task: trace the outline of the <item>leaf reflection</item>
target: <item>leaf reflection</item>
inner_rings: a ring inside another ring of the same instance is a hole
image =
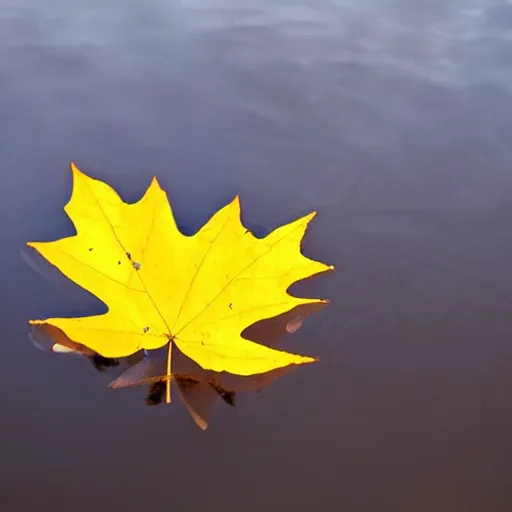
[[[127,358],[117,359],[106,358],[71,340],[60,329],[47,325],[32,326],[29,335],[32,342],[40,349],[53,353],[78,355],[89,359],[95,369],[101,371],[113,368],[122,368],[121,373],[111,382],[110,387],[114,389],[143,385],[148,387],[145,401],[146,405],[158,405],[164,402],[166,391],[166,382],[170,377],[177,386],[180,395],[195,424],[204,431],[209,426],[214,407],[218,398],[231,407],[235,407],[238,393],[249,392],[258,392],[267,387],[281,377],[293,371],[297,367],[292,365],[261,374],[249,376],[240,376],[223,372],[219,373],[203,369],[173,346],[172,371],[170,376],[166,376],[166,347],[156,350],[139,352]],[[275,348],[283,338],[298,330],[306,317],[322,308],[325,304],[306,304],[278,317],[261,321],[246,329],[243,337]]]

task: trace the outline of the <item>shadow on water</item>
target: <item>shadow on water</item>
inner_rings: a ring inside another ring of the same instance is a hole
[[[2,287],[0,369],[2,396],[0,509],[5,510],[148,510],[172,507],[190,510],[306,510],[387,511],[432,510],[509,512],[511,505],[512,284],[512,194],[510,30],[511,4],[505,0],[313,2],[200,0],[187,2],[96,0],[86,2],[0,0],[0,202]],[[113,185],[127,201],[140,197],[154,174],[168,192],[178,219],[193,231],[237,193],[241,196],[244,219],[260,226],[277,226],[312,209],[319,211],[304,245],[307,256],[336,265],[336,274],[296,286],[297,295],[328,297],[332,303],[283,340],[283,349],[320,356],[320,361],[277,381],[268,393],[251,394],[215,415],[206,434],[192,428],[179,402],[170,407],[143,407],[146,387],[108,393],[109,372],[84,372],[85,358],[47,357],[27,342],[27,320],[63,311],[76,315],[96,313],[102,307],[85,292],[77,302],[35,277],[18,255],[27,240],[53,240],[73,232],[61,208],[70,188],[69,161]]]

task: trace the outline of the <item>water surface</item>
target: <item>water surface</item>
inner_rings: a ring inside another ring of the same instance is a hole
[[[3,341],[0,345],[0,383],[2,392],[0,506],[4,511],[177,510],[242,510],[425,511],[507,511],[511,509],[512,403],[512,188],[511,3],[491,0],[341,1],[248,0],[128,1],[0,0],[0,199]],[[144,408],[142,390],[109,392],[106,377],[94,373],[86,361],[49,356],[34,349],[27,339],[27,319],[68,312],[87,313],[25,267],[18,250],[28,240],[49,240],[73,233],[62,209],[70,193],[70,159],[86,172],[111,183],[128,201],[138,199],[154,174],[167,190],[180,224],[191,231],[239,192],[246,220],[254,225],[274,227],[315,208],[319,212],[304,247],[307,255],[336,265],[337,273],[296,289],[302,293],[329,297],[332,303],[286,342],[288,348],[322,357],[320,364],[301,369],[258,395],[246,397],[235,411],[219,404],[212,426],[205,434],[194,427],[182,406]]]

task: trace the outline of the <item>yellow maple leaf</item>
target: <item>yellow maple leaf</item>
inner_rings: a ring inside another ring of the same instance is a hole
[[[78,318],[51,318],[44,320],[30,320],[31,324],[47,324],[62,330],[69,338],[106,357],[124,357],[143,349],[157,349],[173,342],[178,349],[205,369],[241,375],[258,374],[289,365],[315,362],[315,358],[275,350],[243,338],[242,331],[259,320],[276,316],[302,304],[327,302],[322,299],[294,297],[286,291],[295,282],[335,268],[302,256],[300,244],[308,224],[315,212],[274,230],[264,238],[257,238],[241,223],[239,197],[215,213],[194,236],[186,236],[178,230],[166,195],[154,177],[143,197],[136,203],[126,204],[109,185],[85,175],[72,163],[73,187],[71,197],[65,208],[77,231],[77,235],[50,242],[32,242],[28,243],[67,277],[96,296],[108,306],[108,312],[101,315]]]

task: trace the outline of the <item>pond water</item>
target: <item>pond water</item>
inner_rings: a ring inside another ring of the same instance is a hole
[[[0,509],[7,511],[171,510],[276,511],[286,510],[495,512],[511,510],[512,435],[512,4],[501,0],[314,0],[147,0],[78,0],[0,0],[0,198],[3,340],[0,346],[0,383],[2,391]],[[144,407],[144,389],[109,391],[107,377],[94,372],[85,360],[44,354],[28,342],[26,320],[69,312],[88,313],[27,268],[18,251],[28,240],[51,240],[73,233],[62,209],[71,192],[70,159],[84,171],[113,185],[127,201],[139,198],[155,174],[167,190],[180,225],[192,231],[239,192],[247,223],[271,228],[314,209],[319,211],[303,247],[308,256],[336,265],[335,273],[299,287],[300,293],[331,298],[329,307],[309,319],[285,347],[322,358],[319,364],[302,368],[260,393],[243,397],[235,410],[219,403],[209,431],[196,429],[182,405]]]

